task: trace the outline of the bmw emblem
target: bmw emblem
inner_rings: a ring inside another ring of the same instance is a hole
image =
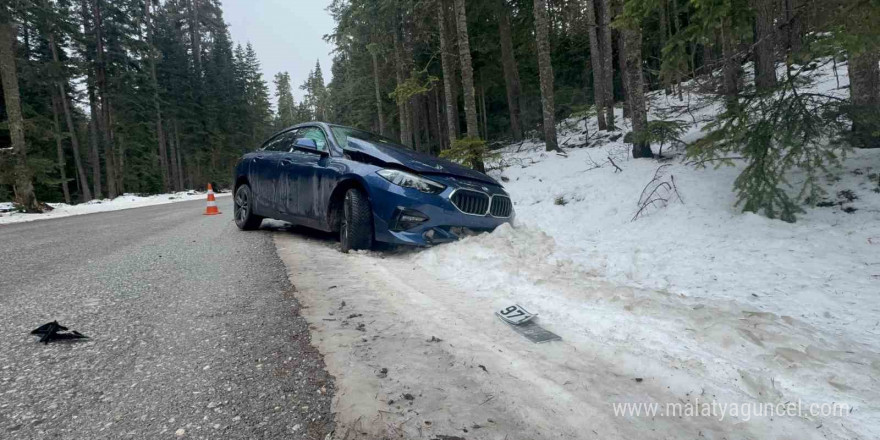
[[[487,191],[488,193],[489,189],[487,187],[483,186],[481,187],[483,191]]]

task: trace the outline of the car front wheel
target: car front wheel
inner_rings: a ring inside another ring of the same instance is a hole
[[[362,250],[369,249],[372,245],[373,237],[372,216],[372,212],[369,201],[364,193],[360,189],[352,188],[346,192],[344,200],[342,221],[340,231],[340,239],[342,251],[346,253],[350,250]]]
[[[259,228],[262,222],[263,218],[254,214],[253,209],[252,194],[248,184],[243,184],[236,191],[234,199],[234,220],[239,229],[244,230],[255,230]]]

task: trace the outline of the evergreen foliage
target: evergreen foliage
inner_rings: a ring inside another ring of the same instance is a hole
[[[489,151],[485,141],[479,138],[467,137],[455,141],[450,148],[441,152],[440,157],[454,161],[482,172],[486,172],[485,163],[488,160],[498,159],[499,153]]]
[[[274,77],[278,113],[274,115],[257,54],[250,45],[233,46],[218,0],[30,0],[3,4],[3,13],[17,25],[15,56],[27,148],[27,169],[32,176],[37,201],[80,200],[131,191],[146,193],[200,186],[209,181],[227,184],[236,158],[275,130],[305,121],[322,120],[380,132],[422,152],[448,157],[479,169],[490,154],[487,143],[527,137],[555,138],[555,129],[544,122],[574,117],[596,117],[600,130],[614,130],[613,106],[623,107],[636,131],[628,135],[637,157],[652,157],[648,144],[662,148],[678,141],[688,126],[678,119],[648,119],[646,93],[656,90],[681,97],[687,88],[717,99],[723,109],[707,127],[706,137],[686,149],[695,163],[721,165],[731,156],[746,160],[735,188],[741,208],[792,221],[803,203],[815,202],[823,189],[817,177],[834,166],[848,147],[880,147],[880,0],[550,0],[333,0],[328,10],[337,25],[325,38],[336,46],[329,84],[319,63],[300,86],[305,98],[294,103],[290,76],[283,72]],[[812,86],[817,65],[830,62],[848,67],[850,99],[839,93],[816,93]],[[2,153],[10,144],[8,127],[0,124],[0,195],[13,194],[12,155]]]
[[[257,147],[273,128],[274,116],[257,54],[251,45],[233,47],[219,1],[211,0],[184,1],[104,0],[31,0],[9,4],[12,20],[18,25],[16,53],[28,151],[27,167],[32,171],[36,198],[41,201],[63,201],[61,166],[74,201],[126,192],[148,193],[204,187],[207,182],[229,185],[231,167],[243,151]],[[0,153],[0,195],[9,193],[12,176]],[[60,101],[67,101],[73,127],[70,131]],[[8,131],[0,127],[0,149],[8,146]],[[61,161],[57,154],[56,135],[61,138]],[[76,157],[71,144],[73,135],[79,147]],[[0,120],[5,120],[5,109],[0,109]],[[198,26],[193,27],[192,17],[197,16]],[[53,42],[59,61],[53,59]],[[198,40],[190,31],[197,28]],[[54,111],[60,122],[56,129]],[[59,84],[66,94],[60,96]]]

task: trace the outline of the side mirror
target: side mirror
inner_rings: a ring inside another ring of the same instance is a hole
[[[324,156],[324,155],[328,155],[328,152],[319,150],[316,142],[314,139],[306,138],[300,138],[295,141],[294,147],[299,150],[317,154]]]
[[[306,138],[300,138],[295,141],[295,147],[304,149],[317,150],[317,145],[314,139]]]

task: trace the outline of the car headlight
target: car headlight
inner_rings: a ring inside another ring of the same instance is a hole
[[[410,173],[394,169],[384,169],[377,172],[383,178],[396,185],[407,188],[412,188],[425,193],[432,194],[439,194],[445,190],[446,186],[441,184]]]

